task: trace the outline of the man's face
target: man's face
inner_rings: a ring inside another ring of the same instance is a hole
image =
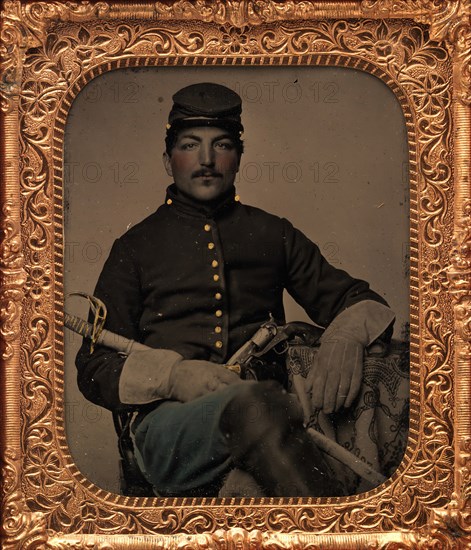
[[[164,162],[167,173],[173,178],[177,188],[198,201],[209,201],[218,197],[232,187],[238,170],[240,158],[231,135],[225,129],[214,127],[195,127],[181,130],[178,134],[177,139],[170,156],[164,152]]]

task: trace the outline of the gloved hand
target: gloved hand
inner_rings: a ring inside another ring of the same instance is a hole
[[[148,349],[150,350],[132,352],[125,361],[119,380],[119,393],[120,401],[125,404],[145,404],[163,398],[187,402],[234,383],[242,382],[238,375],[218,364],[200,360],[186,360],[179,354],[173,350],[159,349]]]
[[[366,343],[360,340],[350,333],[334,327],[328,328],[320,340],[321,345],[314,357],[314,362],[309,371],[306,382],[306,390],[311,396],[312,409],[320,409],[327,414],[337,411],[342,407],[347,408],[351,406],[360,389],[362,380],[364,350]]]
[[[169,379],[169,394],[171,398],[182,402],[186,402],[223,388],[228,385],[242,381],[238,375],[228,370],[221,365],[201,360],[181,360],[175,364],[171,371]]]
[[[340,313],[330,324],[320,339],[320,347],[308,374],[306,382],[306,389],[307,397],[311,399],[312,409],[320,409],[327,414],[337,411],[342,407],[350,407],[360,390],[363,374],[363,367],[364,349],[383,333],[387,328],[392,326],[395,316],[389,307],[372,300],[365,300],[351,306]]]

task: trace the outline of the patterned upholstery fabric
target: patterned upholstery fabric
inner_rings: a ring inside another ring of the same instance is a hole
[[[363,383],[358,398],[349,410],[343,410],[328,416],[320,412],[312,416],[309,424],[340,444],[357,457],[385,476],[390,477],[400,464],[407,443],[409,411],[409,360],[408,345],[394,340],[388,353],[381,349],[365,356]],[[317,348],[300,345],[290,345],[287,355],[287,368],[290,380],[289,389],[293,389],[293,377],[297,376],[305,378]],[[350,494],[367,490],[372,487],[361,480],[347,468],[332,458],[332,466],[338,475],[344,479]]]

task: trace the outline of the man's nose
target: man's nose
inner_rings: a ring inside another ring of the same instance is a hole
[[[214,150],[211,144],[202,144],[200,148],[200,164],[204,166],[212,166],[214,163]]]

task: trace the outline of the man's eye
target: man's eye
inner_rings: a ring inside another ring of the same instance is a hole
[[[185,143],[181,144],[181,149],[186,150],[190,150],[195,148],[197,144],[195,143]]]
[[[224,149],[225,150],[229,150],[233,149],[233,144],[230,142],[217,142],[215,145],[216,148]]]

